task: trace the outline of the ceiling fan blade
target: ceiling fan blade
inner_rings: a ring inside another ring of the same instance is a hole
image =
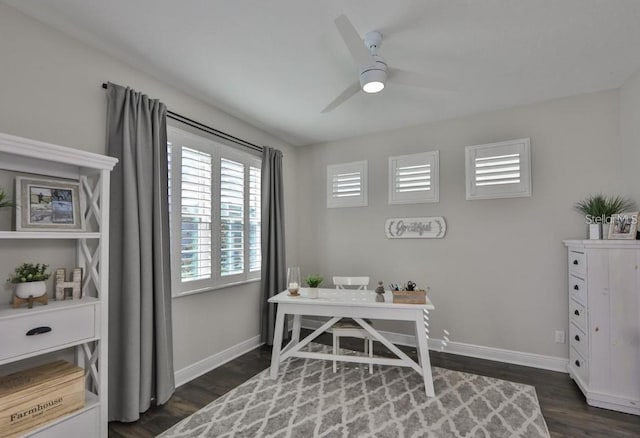
[[[393,68],[388,68],[389,81],[401,85],[430,89],[448,91],[456,91],[457,87],[453,80],[433,75],[429,75]]]
[[[361,67],[373,65],[375,61],[364,44],[363,40],[360,36],[351,22],[346,15],[341,15],[335,19],[335,23],[338,30],[358,67]]]
[[[320,113],[326,113],[331,111],[343,103],[351,97],[356,94],[360,91],[360,82],[355,82],[348,87],[339,95],[325,108]]]

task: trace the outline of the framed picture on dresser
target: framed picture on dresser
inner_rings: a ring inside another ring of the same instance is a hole
[[[638,228],[638,218],[639,212],[629,212],[612,215],[609,230],[608,239],[636,239],[636,236]]]

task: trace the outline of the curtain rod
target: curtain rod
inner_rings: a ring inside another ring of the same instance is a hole
[[[263,147],[249,142],[239,138],[196,121],[171,111],[167,110],[167,117],[218,137],[242,146],[259,152],[263,152]],[[102,87],[104,89],[108,89],[108,84],[103,82]]]

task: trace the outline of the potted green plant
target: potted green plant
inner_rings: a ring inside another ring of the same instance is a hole
[[[633,202],[620,196],[606,196],[602,194],[597,194],[588,196],[583,200],[575,204],[575,209],[585,215],[585,222],[588,226],[588,235],[590,239],[601,239],[607,236],[611,217],[613,215],[628,211],[634,208]]]
[[[319,293],[317,288],[323,282],[323,277],[317,274],[310,274],[304,279],[309,288],[309,298],[315,299],[318,298]]]
[[[50,273],[46,272],[48,265],[39,263],[35,264],[31,263],[24,263],[17,267],[12,275],[7,281],[16,285],[15,293],[17,297],[25,299],[32,297],[36,298],[46,294],[46,286],[45,281],[50,277]]]
[[[15,204],[11,201],[7,199],[7,196],[4,190],[5,189],[0,188],[0,208],[9,207],[13,207]]]

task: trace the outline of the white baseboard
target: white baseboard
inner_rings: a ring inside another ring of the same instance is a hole
[[[176,388],[224,364],[262,345],[260,341],[260,335],[258,335],[226,349],[220,352],[205,358],[195,363],[176,371],[174,375]]]
[[[446,348],[442,348],[442,340],[433,338],[429,340],[430,350],[439,351],[466,356],[509,363],[554,371],[567,372],[568,359],[564,358],[540,355],[536,354],[456,342],[447,342]],[[178,387],[262,345],[258,335],[201,360],[179,370],[175,371],[175,385]],[[415,340],[414,336],[395,332],[381,331],[379,332],[394,344],[415,347]],[[302,318],[302,328],[315,330],[322,325],[322,321]]]
[[[446,347],[443,348],[443,340],[431,338],[429,340],[429,349],[435,351],[443,351],[448,353],[502,362],[567,373],[568,359],[563,358],[509,350],[450,341],[446,342]],[[385,331],[378,331],[390,341],[395,344],[407,346],[416,348],[415,337],[411,335]],[[302,323],[303,328],[315,330],[321,326],[323,322],[318,320],[303,318]]]

